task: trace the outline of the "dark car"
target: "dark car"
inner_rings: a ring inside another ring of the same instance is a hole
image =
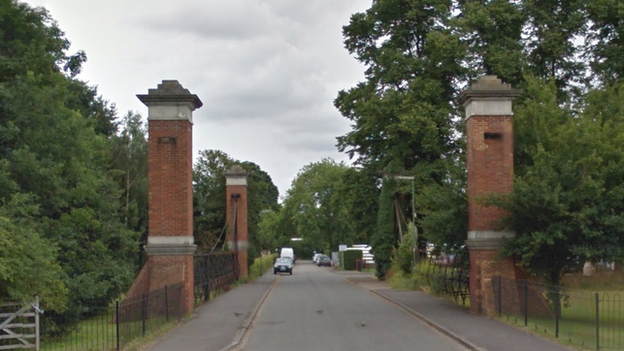
[[[327,256],[324,255],[317,260],[317,266],[321,267],[322,266],[332,267],[331,266],[331,259]]]
[[[275,261],[274,268],[274,274],[281,273],[288,273],[292,276],[293,267],[293,263],[291,259],[289,258],[279,258]]]

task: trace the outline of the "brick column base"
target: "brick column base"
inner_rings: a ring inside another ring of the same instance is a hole
[[[515,264],[511,258],[502,258],[499,253],[499,250],[487,249],[469,249],[470,269],[470,309],[472,313],[483,314],[493,316],[498,313],[497,298],[495,294],[495,289],[493,277],[500,276],[503,280],[508,279],[515,280],[517,277]],[[515,290],[506,295],[505,303],[509,306],[519,306],[520,301]]]
[[[183,312],[188,315],[192,314],[194,309],[194,275],[193,256],[153,256],[149,258],[148,263],[150,267],[149,289],[151,291],[163,288],[166,285],[171,285],[181,283],[183,284],[183,296],[180,303]]]

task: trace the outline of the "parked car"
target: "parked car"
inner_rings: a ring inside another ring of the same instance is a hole
[[[315,255],[314,253],[313,260],[313,261],[315,264],[318,263],[318,259],[322,257],[323,256],[325,255],[318,253],[316,253]]]
[[[317,266],[322,267],[320,266],[325,266],[330,267],[331,265],[331,260],[328,256],[324,255],[318,259]]]
[[[288,273],[292,276],[293,268],[293,263],[291,259],[286,257],[287,258],[279,258],[275,261],[274,268],[274,274],[281,273]]]

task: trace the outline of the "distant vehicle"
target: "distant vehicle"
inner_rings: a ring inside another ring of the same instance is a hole
[[[281,249],[280,254],[280,258],[287,258],[291,259],[292,263],[294,264],[296,260],[296,256],[295,256],[293,248],[285,247]]]
[[[426,248],[426,253],[427,257],[431,257],[429,256],[433,255],[435,249],[435,245],[432,243],[427,243]]]
[[[323,256],[323,254],[317,253],[315,254],[314,254],[313,258],[313,262],[316,264],[317,263],[319,258]]]
[[[275,263],[274,266],[274,274],[281,273],[288,273],[292,276],[293,268],[293,264],[291,259],[287,257],[283,257],[285,258],[278,258]]]
[[[317,262],[317,266],[321,267],[322,266],[332,267],[331,266],[331,260],[328,256],[324,255],[320,257]]]

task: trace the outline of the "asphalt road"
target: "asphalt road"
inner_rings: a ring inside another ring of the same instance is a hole
[[[348,283],[345,275],[334,274],[327,268],[316,267],[311,261],[301,261],[296,263],[292,276],[284,274],[267,298],[238,349],[250,351],[277,350],[316,350],[320,351],[339,350],[424,350],[431,351],[454,350],[465,350],[462,346],[418,320],[405,313],[396,306],[376,296],[361,288]]]

